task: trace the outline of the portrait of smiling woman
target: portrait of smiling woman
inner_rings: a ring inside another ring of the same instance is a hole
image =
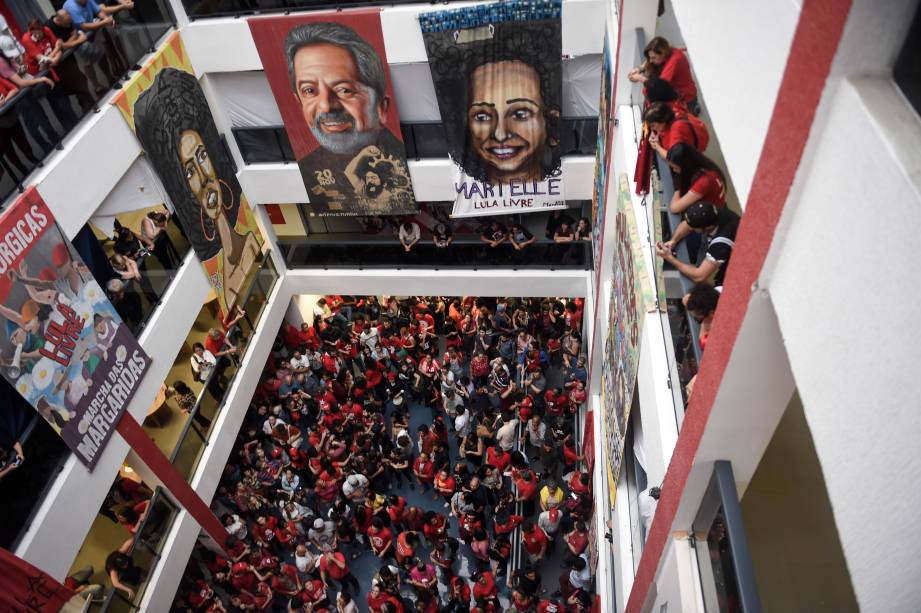
[[[180,70],[166,68],[158,74],[154,82],[138,99],[134,107],[136,132],[167,191],[189,240],[206,269],[223,311],[227,312],[243,291],[247,275],[259,257],[260,243],[251,221],[232,165],[224,149],[203,94],[194,76]]]
[[[553,24],[539,21],[496,24],[489,39],[464,44],[457,42],[450,33],[427,39],[429,59],[447,135],[451,156],[466,174],[476,180],[493,184],[501,183],[541,181],[555,174],[560,166],[560,139],[561,77],[559,43]]]

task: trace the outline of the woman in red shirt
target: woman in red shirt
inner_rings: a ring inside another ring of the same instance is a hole
[[[439,471],[435,479],[434,484],[435,489],[440,493],[445,500],[445,507],[449,507],[451,499],[455,493],[456,485],[456,479],[444,468]]]
[[[61,41],[55,36],[49,28],[44,26],[39,19],[32,19],[28,25],[28,31],[23,34],[21,41],[26,51],[28,72],[36,75],[40,70],[57,65],[61,58],[63,50]]]
[[[643,118],[650,130],[649,143],[662,157],[666,157],[670,149],[680,143],[687,144],[702,152],[706,150],[709,142],[709,133],[705,125],[697,118],[682,111],[676,112],[673,106],[666,103],[656,103],[645,111]]]
[[[675,214],[680,214],[697,202],[705,202],[720,208],[724,207],[726,200],[725,177],[718,165],[692,146],[684,143],[679,143],[669,149],[667,159],[669,165],[676,176],[676,188],[670,206],[670,211]]]
[[[630,71],[628,77],[631,81],[645,83],[651,76],[655,75],[671,84],[681,98],[695,115],[699,114],[698,95],[697,88],[691,72],[686,49],[672,47],[664,37],[654,37],[647,45],[644,51],[646,62],[641,66]]]
[[[572,531],[563,535],[570,553],[574,556],[580,556],[586,550],[588,542],[588,536],[585,524],[581,521],[574,522],[574,527]]]

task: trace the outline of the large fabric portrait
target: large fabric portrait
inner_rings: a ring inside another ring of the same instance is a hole
[[[596,288],[600,285],[602,246],[607,193],[608,189],[608,176],[612,146],[614,118],[613,97],[613,81],[614,59],[606,28],[602,56],[602,75],[600,88],[599,117],[596,144],[595,167],[592,206],[592,247],[594,258],[594,278]]]
[[[149,367],[150,361],[69,241],[63,234],[38,192],[32,187],[0,217],[0,369],[4,378],[36,409],[87,467],[92,469]]]
[[[384,48],[379,9],[249,19],[250,28],[297,160],[313,212],[319,215],[399,215],[417,212]]]
[[[602,423],[606,446],[608,479],[612,508],[623,454],[623,447],[634,391],[639,361],[640,341],[645,314],[646,273],[630,191],[627,174],[619,174],[618,197],[615,215],[615,233],[613,243],[613,272],[602,371]]]
[[[124,86],[113,101],[136,134],[169,198],[178,221],[202,264],[223,313],[244,297],[255,273],[255,264],[260,258],[261,236],[236,176],[236,170],[220,136],[203,92],[194,74],[178,33],[173,33],[137,74]]]
[[[513,1],[420,14],[419,19],[451,158],[456,167],[454,217],[534,212],[566,207],[561,176],[560,137],[562,86],[561,2],[557,0]]]

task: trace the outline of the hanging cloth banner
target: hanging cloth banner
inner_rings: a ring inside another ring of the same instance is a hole
[[[250,18],[248,22],[307,190],[312,212],[330,216],[400,215],[417,213],[400,127],[400,121],[386,58],[379,8],[280,17]]]
[[[4,549],[0,548],[0,611],[31,613],[51,613],[61,611],[81,611],[80,607],[72,605],[78,603],[82,605],[86,602],[72,591],[41,570]],[[70,603],[71,599],[75,599],[75,603]]]
[[[37,190],[30,188],[0,219],[0,341],[0,368],[4,377],[46,420],[85,465],[92,470],[151,362],[59,227]]]
[[[560,137],[562,88],[561,0],[510,0],[503,2],[420,14],[419,19],[450,154],[456,169],[454,185],[456,194],[453,217],[523,213],[566,208],[561,171]]]
[[[261,251],[261,237],[248,203],[236,176],[236,170],[218,131],[206,99],[192,68],[178,32],[174,32],[141,70],[125,85],[112,101],[138,137],[173,206],[178,221],[197,255],[216,294],[221,312],[226,313],[245,294],[255,274],[255,266]]]
[[[615,234],[613,238],[613,254],[614,262],[602,372],[602,439],[606,445],[604,451],[607,461],[607,476],[611,508],[614,508],[617,484],[624,452],[624,443],[633,399],[639,361],[640,344],[646,309],[646,298],[649,293],[646,270],[627,175],[622,173],[618,175],[618,192],[617,209],[610,211],[615,214]]]

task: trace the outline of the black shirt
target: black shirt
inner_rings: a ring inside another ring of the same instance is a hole
[[[723,285],[725,274],[733,248],[740,219],[739,215],[725,207],[720,207],[718,214],[717,227],[714,233],[706,236],[707,246],[705,258],[719,264],[719,268],[714,278],[714,284],[717,288]]]
[[[55,23],[53,17],[46,20],[45,26],[49,28],[54,35],[63,42],[69,40],[75,30],[72,25],[65,26]]]

